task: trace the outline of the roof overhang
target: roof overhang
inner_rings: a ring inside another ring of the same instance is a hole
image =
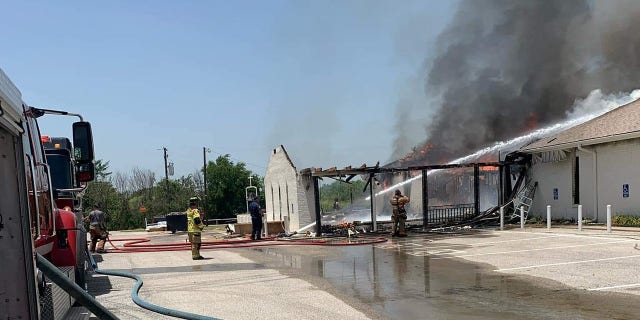
[[[371,167],[364,165],[358,168],[347,167],[343,169],[338,169],[334,167],[324,170],[321,168],[308,168],[301,171],[300,173],[304,175],[309,175],[315,177],[346,177],[354,175],[367,175],[383,173],[389,173],[415,171],[448,169],[476,167],[501,167],[508,163],[502,162],[479,162],[477,163],[456,163],[405,167],[395,167],[391,168],[387,167],[381,167],[378,165]]]
[[[544,146],[532,148],[523,148],[519,151],[526,153],[534,153],[575,148],[579,146],[585,146],[601,144],[631,139],[640,138],[640,131],[635,131],[627,133],[607,136],[589,139],[578,140],[566,143],[556,144],[548,146]]]

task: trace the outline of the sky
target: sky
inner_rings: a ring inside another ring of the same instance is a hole
[[[424,96],[421,77],[429,57],[433,54],[436,37],[449,22],[456,6],[456,1],[384,1],[380,0],[254,1],[11,1],[3,1],[3,18],[0,22],[0,66],[21,91],[25,102],[33,106],[79,113],[92,124],[96,157],[109,162],[110,171],[128,173],[135,167],[154,171],[159,178],[164,176],[163,146],[167,148],[170,162],[174,162],[175,178],[195,172],[203,167],[203,148],[208,147],[207,160],[228,153],[234,162],[245,162],[248,169],[259,175],[264,175],[272,149],[284,145],[297,169],[383,163],[393,158],[393,133],[398,103],[410,96]],[[41,134],[54,136],[70,136],[73,117],[47,116],[40,119]]]

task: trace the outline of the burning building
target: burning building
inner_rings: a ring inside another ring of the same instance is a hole
[[[462,0],[450,23],[437,38],[434,51],[424,63],[422,87],[427,100],[414,103],[398,103],[398,115],[427,114],[424,124],[424,137],[408,133],[417,131],[405,125],[406,117],[397,117],[396,136],[391,166],[409,166],[446,163],[499,141],[505,141],[568,118],[576,99],[588,96],[593,90],[600,89],[604,95],[637,89],[640,79],[640,57],[637,53],[640,42],[640,34],[635,31],[640,12],[640,3],[631,0],[609,1],[604,0],[522,1],[479,0]]]
[[[640,185],[634,182],[640,181],[640,168],[638,164],[640,157],[640,100],[636,100],[593,119],[559,133],[547,136],[523,148],[522,151],[532,155],[532,163],[529,174],[539,185],[539,191],[536,195],[531,210],[535,215],[546,216],[546,206],[550,205],[552,209],[552,218],[576,219],[576,205],[583,204],[583,217],[600,222],[605,221],[606,205],[612,205],[614,214],[640,215],[640,196],[633,193]]]
[[[388,164],[373,171],[363,171],[362,176],[370,181],[372,218],[386,216],[390,210],[387,195],[397,188],[413,198],[408,208],[410,214],[419,215],[427,207],[475,204],[475,211],[485,210],[507,201],[509,184],[516,190],[538,181],[538,191],[531,207],[538,214],[547,203],[559,209],[554,214],[568,217],[574,210],[573,205],[581,201],[594,219],[598,218],[604,202],[613,202],[612,190],[622,189],[624,202],[616,203],[624,213],[633,211],[631,182],[621,182],[622,176],[615,178],[602,173],[619,167],[633,174],[637,170],[630,165],[635,154],[634,130],[630,127],[623,133],[608,133],[607,129],[594,129],[593,124],[586,125],[575,100],[597,91],[605,95],[635,90],[640,82],[640,57],[637,53],[640,46],[640,33],[635,31],[640,12],[640,2],[628,0],[612,1],[584,0],[541,1],[462,0],[451,22],[436,40],[434,53],[425,63],[422,87],[429,102],[398,104],[397,115],[429,114],[424,124],[424,135],[410,134],[416,129],[405,126],[407,118],[400,116],[396,125],[394,152]],[[523,153],[534,160],[527,165],[502,165],[503,173],[491,166],[482,166],[476,170],[437,166],[493,161],[501,162],[524,146]],[[633,113],[630,106],[612,114]],[[308,179],[314,180],[314,171],[307,171]],[[530,164],[532,170],[522,171]],[[432,166],[427,172],[420,168]],[[425,185],[424,173],[429,175]]]

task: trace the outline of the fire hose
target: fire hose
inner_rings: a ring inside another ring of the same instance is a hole
[[[96,273],[100,274],[117,276],[121,277],[125,277],[136,280],[136,283],[131,291],[132,300],[141,307],[162,314],[183,319],[196,320],[220,320],[220,319],[177,310],[167,308],[155,305],[141,299],[138,295],[138,293],[143,284],[142,279],[137,275],[131,273],[112,270],[100,270],[92,255],[88,253],[92,266]]]
[[[257,242],[242,238],[236,239],[209,241],[202,242],[202,249],[236,248],[281,245],[311,245],[334,246],[347,246],[371,244],[386,242],[387,237],[373,237],[366,239],[342,239],[338,241],[331,241],[327,239],[287,240],[268,240]],[[87,253],[90,259],[91,264],[97,274],[101,274],[125,277],[136,280],[136,283],[131,292],[132,300],[141,307],[158,313],[183,319],[202,320],[219,320],[219,319],[181,311],[170,309],[152,304],[141,299],[138,294],[143,284],[142,279],[137,275],[126,272],[111,270],[100,270],[92,255]],[[144,252],[171,251],[178,251],[190,249],[190,244],[178,242],[159,244],[151,244],[149,238],[133,238],[111,239],[107,236],[107,240],[114,249],[109,249],[108,252],[121,253]],[[115,246],[114,241],[119,242],[126,241],[121,247]]]
[[[68,293],[75,299],[89,310],[100,319],[110,320],[114,319],[118,319],[117,317],[102,305],[93,297],[82,288],[72,281],[55,266],[40,254],[36,252],[36,265],[48,278],[61,288]]]
[[[254,241],[244,238],[222,240],[204,241],[201,244],[201,249],[219,249],[232,248],[255,247],[286,245],[308,245],[331,246],[346,246],[363,245],[380,243],[388,241],[386,237],[367,237],[365,238],[325,238],[309,239],[287,240],[276,240],[276,238],[267,238],[263,241]],[[139,252],[177,251],[190,250],[190,243],[186,242],[160,243],[149,243],[151,240],[147,238],[132,238],[110,239],[109,237],[108,242],[114,249],[108,249],[108,252],[122,253]],[[112,242],[126,242],[121,246],[117,246]]]

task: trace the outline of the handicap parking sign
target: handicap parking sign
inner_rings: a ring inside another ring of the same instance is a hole
[[[558,193],[558,188],[554,188],[553,191],[553,198],[554,200],[558,200],[559,192]]]
[[[629,196],[629,184],[623,184],[623,198],[628,198]]]

